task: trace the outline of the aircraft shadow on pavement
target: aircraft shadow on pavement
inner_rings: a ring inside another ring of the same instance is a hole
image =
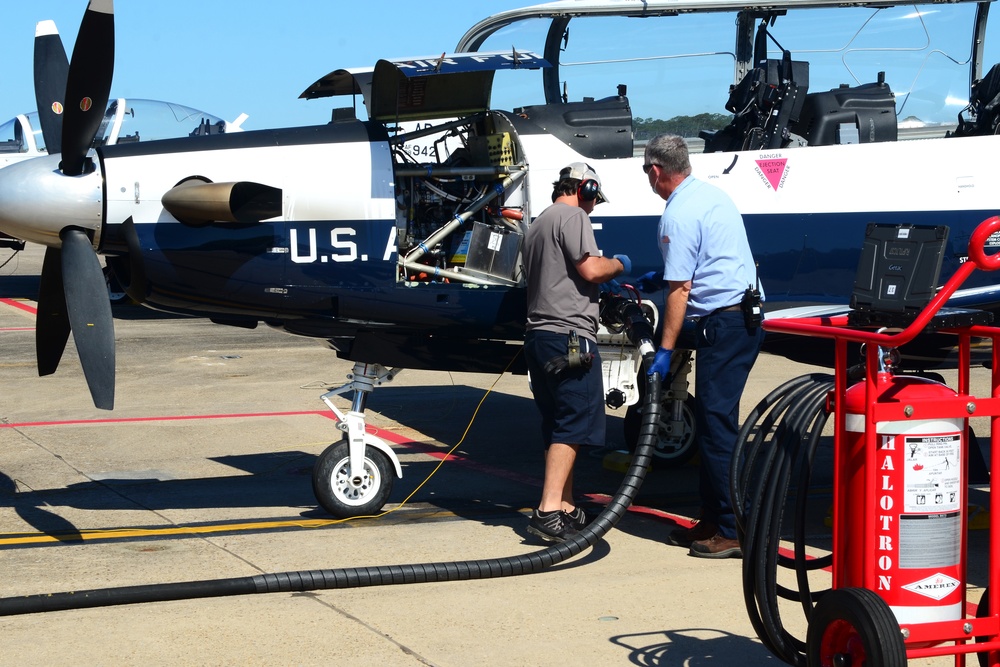
[[[416,430],[428,438],[450,449],[457,443],[468,428],[464,441],[457,452],[481,454],[485,459],[514,460],[529,452],[532,460],[539,459],[542,446],[538,411],[530,395],[522,396],[493,391],[483,400],[485,389],[463,385],[409,387],[389,386],[380,388],[371,395],[367,408],[394,422]],[[615,446],[624,445],[623,420],[625,412],[623,407],[618,414],[609,414],[607,421],[607,442]]]
[[[428,438],[450,447],[456,444],[472,421],[463,447],[509,443],[539,439],[537,411],[531,398],[491,391],[484,401],[485,389],[463,385],[446,385],[442,386],[382,386],[369,397],[368,409],[399,424],[415,429]]]
[[[216,457],[211,459],[250,474],[179,479],[133,476],[112,477],[72,484],[64,488],[23,490],[8,476],[0,472],[0,503],[12,508],[29,527],[63,542],[80,542],[80,531],[70,520],[59,515],[57,508],[114,512],[186,510],[190,509],[289,508],[289,515],[311,518],[332,518],[317,503],[312,491],[311,476],[317,454],[300,451],[279,451],[247,455]],[[533,486],[514,483],[509,478],[478,474],[463,467],[446,465],[438,478],[414,495],[409,504],[423,503],[449,511],[456,516],[480,521],[488,525],[509,525],[515,532],[522,519],[517,509],[534,500],[537,493]],[[404,478],[395,482],[389,503],[399,503],[429,476],[438,464],[437,460],[404,462]],[[439,520],[432,514],[426,519],[418,518],[414,520]]]
[[[695,628],[690,629],[666,630],[659,632],[615,636],[610,639],[612,643],[620,646],[628,651],[630,663],[636,665],[684,665],[688,667],[728,667],[735,664],[750,667],[761,665],[784,665],[757,641],[713,628]],[[709,633],[714,635],[708,639],[702,636]]]
[[[249,474],[177,479],[153,471],[143,479],[143,473],[76,483],[64,488],[17,491],[14,481],[0,473],[0,503],[8,503],[31,528],[66,541],[79,541],[79,534],[74,525],[51,508],[66,507],[84,510],[156,511],[215,508],[224,509],[263,507],[290,508],[290,514],[314,518],[329,518],[312,494],[311,475],[318,451],[277,451],[217,457],[210,459]],[[466,439],[456,452],[457,461],[446,461],[425,486],[410,500],[410,504],[423,503],[449,511],[456,517],[478,521],[486,525],[507,525],[520,539],[527,539],[523,509],[536,506],[544,468],[537,413],[531,398],[493,392],[480,408]],[[432,451],[446,453],[462,436],[485,390],[466,386],[439,387],[385,387],[374,393],[371,409],[420,433],[417,445],[395,447],[403,462],[403,479],[395,481],[389,503],[401,503],[438,467],[440,457],[425,460],[405,454]],[[581,493],[614,493],[623,475],[601,468],[600,460],[582,455],[578,467],[578,488]],[[620,425],[620,418],[609,418],[609,434]],[[601,509],[596,507],[588,509],[593,516]]]
[[[79,541],[80,531],[67,519],[58,515],[54,508],[65,507],[82,510],[107,511],[155,511],[212,508],[228,509],[246,507],[284,507],[313,510],[316,506],[309,477],[315,457],[313,453],[283,451],[256,455],[220,458],[221,462],[247,469],[252,474],[188,479],[172,479],[127,477],[103,479],[72,484],[65,488],[19,491],[15,482],[0,472],[0,502],[13,508],[20,518],[35,530],[53,537],[60,541]]]

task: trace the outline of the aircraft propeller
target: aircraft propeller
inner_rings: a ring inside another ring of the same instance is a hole
[[[53,152],[61,144],[63,103],[68,75],[69,63],[60,37],[53,21],[41,21],[37,26],[34,47],[34,82],[36,105],[46,150]]]
[[[71,330],[95,407],[113,409],[115,384],[115,350],[113,321],[104,274],[87,229],[93,229],[93,221],[75,227],[70,219],[64,227],[52,220],[48,226],[49,235],[44,240],[47,246],[42,269],[36,326],[36,350],[39,374],[46,375],[56,371]],[[88,154],[108,104],[114,65],[114,27],[113,0],[91,0],[83,18],[68,68],[63,69],[66,57],[57,33],[42,30],[36,31],[35,56],[35,89],[43,135],[50,152],[61,145],[59,171],[64,179],[84,176],[96,169]],[[62,95],[52,93],[61,85],[64,81]],[[59,115],[54,104],[62,104],[63,115]],[[51,232],[57,232],[58,241]]]

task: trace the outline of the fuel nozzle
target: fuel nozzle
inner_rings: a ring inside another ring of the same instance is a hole
[[[636,346],[644,359],[655,357],[656,347],[653,343],[654,333],[652,325],[637,302],[633,300],[620,295],[604,293],[601,298],[601,321],[610,328],[619,329],[623,327],[625,332],[632,344]]]

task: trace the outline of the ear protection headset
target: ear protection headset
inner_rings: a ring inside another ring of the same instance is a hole
[[[597,181],[593,179],[587,179],[582,181],[581,182],[578,191],[578,196],[581,201],[592,201],[597,199],[600,191],[600,187]]]

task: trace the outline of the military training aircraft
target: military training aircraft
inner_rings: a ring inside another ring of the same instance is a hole
[[[115,368],[113,322],[96,256],[103,254],[132,299],[156,309],[210,318],[217,323],[252,328],[262,322],[290,333],[326,340],[340,357],[356,362],[351,382],[323,397],[342,420],[344,440],[331,446],[316,463],[313,482],[322,506],[340,516],[370,513],[383,505],[401,466],[389,446],[365,432],[364,411],[368,394],[401,368],[494,372],[519,371],[525,300],[520,245],[524,229],[547,204],[560,168],[577,160],[593,165],[609,200],[593,216],[598,242],[608,252],[629,254],[634,268],[623,284],[662,267],[654,229],[665,204],[650,189],[642,170],[644,141],[660,130],[689,136],[694,174],[728,191],[743,212],[770,316],[847,305],[867,223],[949,226],[942,282],[966,259],[970,231],[1000,206],[997,163],[1000,69],[983,76],[983,65],[1000,60],[987,40],[991,1],[877,3],[854,0],[765,0],[747,5],[727,0],[566,0],[493,14],[468,30],[450,54],[379,60],[374,66],[334,70],[302,93],[309,100],[345,95],[355,103],[334,109],[327,125],[92,146],[106,109],[114,62],[112,1],[90,0],[69,66],[61,131],[45,113],[38,121],[61,154],[24,161],[0,170],[0,231],[46,246],[37,327],[39,372],[53,373],[72,331],[95,406],[113,408]],[[992,311],[1000,307],[1000,285],[989,275],[975,275],[951,303]],[[911,357],[927,368],[946,361],[947,349],[933,343]],[[806,347],[773,337],[768,349],[797,359]],[[354,390],[351,412],[341,415],[329,397]],[[632,358],[619,393],[636,389]]]

